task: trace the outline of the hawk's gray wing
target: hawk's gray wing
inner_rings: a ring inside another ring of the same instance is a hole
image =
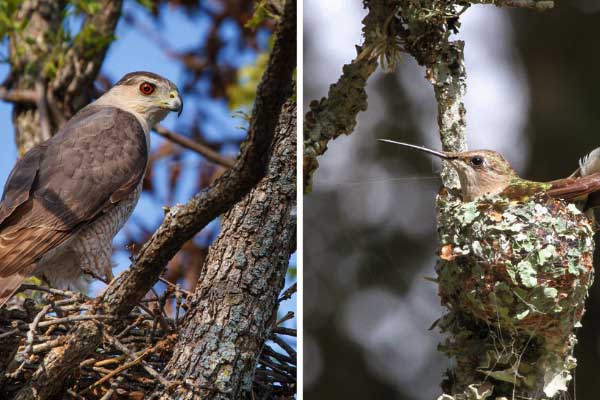
[[[92,222],[95,218],[126,197],[136,189],[144,174],[147,162],[148,152],[145,134],[138,120],[131,114],[116,108],[91,105],[85,108],[77,114],[51,139],[27,152],[15,166],[6,184],[0,207],[0,306],[16,290],[22,281],[33,272],[35,262],[47,252],[70,238],[72,234],[84,224]]]

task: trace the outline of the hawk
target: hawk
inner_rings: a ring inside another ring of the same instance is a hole
[[[107,92],[73,116],[52,138],[32,148],[18,161],[8,177],[0,204],[0,307],[4,304],[27,277],[34,275],[44,280],[51,286],[62,289],[83,291],[94,276],[111,277],[112,240],[128,218],[139,198],[144,174],[147,167],[150,129],[171,111],[181,114],[183,103],[177,87],[170,81],[153,73],[140,71],[126,74]]]

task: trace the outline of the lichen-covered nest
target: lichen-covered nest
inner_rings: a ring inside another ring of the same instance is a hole
[[[452,309],[461,309],[490,324],[513,330],[534,334],[551,341],[562,341],[571,331],[573,326],[581,319],[588,290],[593,280],[592,256],[593,252],[592,227],[586,216],[573,205],[541,195],[526,202],[512,202],[498,196],[485,197],[473,202],[464,203],[442,195],[439,201],[439,213],[440,261],[437,266],[442,303]]]
[[[440,345],[440,350],[455,360],[454,368],[448,371],[443,386],[444,394],[440,399],[483,399],[507,397],[550,399],[566,391],[572,377],[570,372],[576,365],[573,350],[576,340],[573,331],[584,313],[584,303],[593,280],[593,232],[590,221],[573,205],[541,195],[522,202],[511,201],[498,196],[491,196],[464,203],[443,192],[438,199],[439,253],[440,259],[436,267],[442,304],[450,311],[436,322],[442,332],[450,334]]]

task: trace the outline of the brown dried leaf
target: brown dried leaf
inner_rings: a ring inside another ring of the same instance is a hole
[[[451,261],[455,259],[455,255],[453,255],[453,246],[450,244],[446,244],[441,247],[440,254],[440,258],[447,261]]]
[[[501,222],[503,217],[501,213],[496,211],[493,211],[488,214],[490,219],[493,221],[497,222]]]

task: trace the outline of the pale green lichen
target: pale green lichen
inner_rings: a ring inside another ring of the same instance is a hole
[[[497,196],[485,197],[468,204],[444,195],[439,198],[438,224],[441,249],[437,268],[440,298],[450,311],[437,325],[450,336],[440,346],[440,350],[456,360],[456,367],[451,371],[443,385],[445,393],[457,399],[476,398],[467,393],[470,385],[486,382],[492,384],[494,397],[511,396],[513,392],[526,397],[541,387],[548,398],[566,389],[576,362],[572,355],[576,340],[572,330],[579,324],[584,310],[584,302],[593,279],[592,259],[593,245],[591,223],[576,207],[541,195],[526,202],[512,202]]]

